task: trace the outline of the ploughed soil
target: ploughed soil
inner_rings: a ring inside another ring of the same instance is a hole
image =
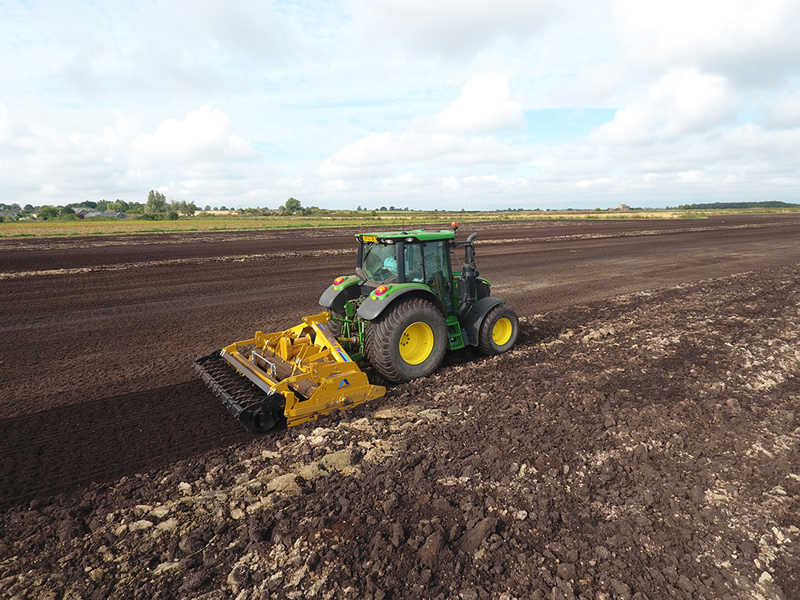
[[[248,434],[189,370],[192,359],[257,330],[283,330],[311,311],[331,277],[352,271],[352,232],[255,233],[197,236],[0,241],[0,505],[0,598],[463,598],[620,598],[800,598],[800,351],[800,218],[769,216],[673,222],[480,224],[478,254],[479,269],[521,315],[520,337],[514,351],[488,359],[471,350],[450,354],[434,376],[389,388],[384,398],[312,423],[261,436]]]

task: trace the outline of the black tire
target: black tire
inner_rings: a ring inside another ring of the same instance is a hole
[[[489,311],[482,322],[479,333],[478,351],[486,355],[496,355],[510,350],[515,344],[518,333],[518,318],[514,310],[504,304],[500,304]]]
[[[326,325],[328,331],[332,333],[334,337],[339,337],[341,334],[343,323],[333,319],[344,319],[345,315],[336,311],[329,307],[327,310],[329,312],[331,319]]]
[[[444,317],[434,304],[421,298],[400,299],[371,322],[367,330],[365,346],[368,359],[374,368],[390,382],[400,383],[432,374],[440,365],[448,346],[447,330]],[[403,354],[410,358],[412,362],[407,362]],[[432,334],[432,341],[427,337]],[[410,345],[415,348],[409,351]]]

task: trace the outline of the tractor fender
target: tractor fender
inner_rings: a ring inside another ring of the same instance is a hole
[[[478,346],[480,328],[484,319],[488,312],[498,305],[506,303],[504,299],[488,296],[481,299],[471,307],[463,319],[461,325],[467,334],[469,344],[473,346]]]
[[[345,314],[345,304],[350,300],[352,300],[360,296],[360,287],[356,279],[345,286],[336,286],[332,285],[324,291],[319,300],[319,304],[324,307],[332,310],[341,314]]]
[[[402,288],[393,292],[384,300],[377,300],[367,297],[361,304],[357,313],[358,317],[364,320],[371,321],[378,317],[386,308],[392,305],[401,297],[410,293],[424,298],[434,303],[443,314],[446,314],[443,307],[440,299],[425,286],[421,285]]]

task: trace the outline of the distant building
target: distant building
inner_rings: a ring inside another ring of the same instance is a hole
[[[83,208],[75,212],[77,218],[82,219],[100,217],[105,217],[121,219],[127,218],[127,215],[123,212],[110,211],[102,212],[92,209]]]
[[[616,211],[617,210],[627,211],[630,210],[630,206],[626,204],[622,203],[624,204],[620,204],[616,207]]]

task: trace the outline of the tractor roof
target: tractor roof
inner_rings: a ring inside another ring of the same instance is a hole
[[[392,242],[403,241],[417,241],[422,242],[444,240],[450,240],[455,238],[455,232],[452,230],[441,230],[437,232],[418,229],[417,230],[405,231],[379,232],[355,234],[359,242],[374,242],[386,240],[391,240]]]

